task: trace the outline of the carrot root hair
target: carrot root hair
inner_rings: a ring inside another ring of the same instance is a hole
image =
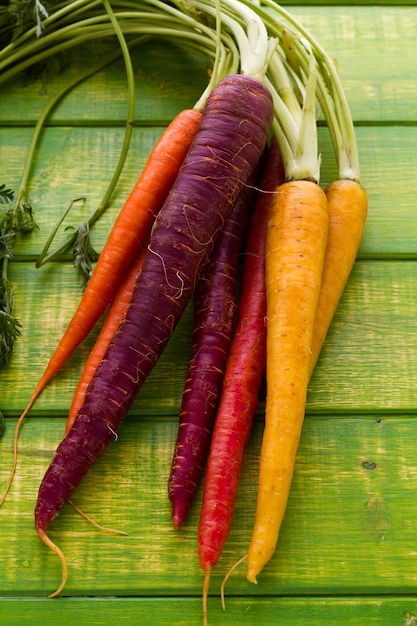
[[[211,567],[207,566],[205,573],[203,588],[202,604],[203,606],[203,622],[204,626],[208,626],[208,613],[207,604],[208,594],[210,582]]]
[[[9,492],[14,479],[15,474],[17,465],[18,441],[21,427],[24,420],[31,407],[35,400],[34,396],[19,418],[15,428],[14,436],[13,441],[13,461],[8,480],[5,488],[0,498],[0,509],[6,499]]]
[[[44,530],[37,528],[37,533],[40,538],[50,550],[56,554],[59,558],[61,563],[62,569],[62,573],[61,582],[57,589],[53,593],[47,596],[50,598],[54,598],[60,595],[65,586],[68,579],[68,569],[67,562],[65,556],[61,550],[49,537]]]
[[[124,536],[128,536],[127,532],[102,525],[97,522],[90,516],[83,511],[71,500],[68,500],[69,503],[76,512],[88,522],[101,531]]]
[[[222,609],[224,612],[226,610],[225,601],[225,586],[227,582],[230,577],[239,566],[246,560],[248,555],[247,556],[247,552],[243,557],[241,557],[238,561],[234,563],[227,573],[222,582],[220,590],[221,595],[221,599]]]

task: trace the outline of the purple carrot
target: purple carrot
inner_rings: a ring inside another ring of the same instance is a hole
[[[223,380],[225,367],[234,328],[237,304],[236,297],[239,260],[248,221],[257,176],[253,176],[241,192],[224,228],[217,238],[210,259],[197,283],[194,295],[194,322],[190,360],[186,378],[179,417],[178,432],[168,484],[168,494],[172,504],[172,520],[174,528],[179,529],[185,520],[190,506],[195,496],[208,453],[209,445]]]
[[[84,401],[70,430],[58,447],[40,486],[35,511],[35,527],[40,538],[60,556],[63,572],[61,584],[53,595],[58,595],[65,585],[67,572],[64,556],[47,536],[46,530],[68,500],[87,472],[114,438],[137,393],[158,360],[193,294],[198,276],[210,256],[216,236],[222,229],[240,192],[256,167],[263,152],[273,116],[272,98],[267,88],[259,81],[243,75],[233,75],[224,79],[211,94],[195,138],[171,191],[155,222],[147,255],[134,292],[130,306],[87,390]]]

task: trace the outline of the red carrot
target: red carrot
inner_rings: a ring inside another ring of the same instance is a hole
[[[88,471],[113,439],[136,394],[153,368],[172,334],[192,295],[199,275],[211,252],[217,235],[223,227],[242,188],[254,170],[264,149],[273,114],[272,96],[260,81],[244,75],[232,75],[220,82],[208,99],[200,126],[177,179],[155,222],[147,255],[137,281],[131,304],[87,390],[84,402],[69,432],[60,444],[40,486],[35,512],[35,527],[40,538],[54,550],[54,545],[46,534],[47,529]],[[67,569],[62,552],[55,547],[63,565],[63,579],[54,596],[60,593],[66,582]]]
[[[211,567],[217,563],[229,533],[233,515],[234,507],[245,449],[258,403],[258,395],[265,369],[266,351],[266,332],[265,325],[266,305],[264,260],[268,210],[277,186],[284,181],[284,172],[280,154],[275,140],[273,140],[260,181],[261,190],[257,195],[249,228],[242,279],[242,289],[239,302],[237,326],[228,358],[221,397],[213,432],[203,490],[203,500],[198,530],[198,554],[201,567],[206,573],[204,589],[204,610],[206,614],[206,602]]]
[[[243,189],[223,230],[217,238],[211,257],[197,284],[194,296],[194,324],[190,360],[180,410],[178,432],[168,484],[168,492],[172,505],[172,519],[174,528],[180,528],[185,520],[190,506],[195,496],[208,453],[213,426],[222,386],[225,368],[235,324],[237,300],[237,282],[239,259],[248,222],[256,177],[254,176]]]
[[[165,200],[176,177],[201,120],[201,112],[196,109],[182,111],[167,128],[154,148],[139,179],[124,205],[116,220],[75,313],[50,360],[26,407],[18,420],[15,431],[13,464],[6,488],[0,499],[0,507],[3,503],[12,484],[17,462],[17,445],[20,428],[24,419],[36,400],[47,384],[68,360],[93,327],[108,305],[127,267],[136,254],[138,247],[143,246],[148,237],[157,212]]]

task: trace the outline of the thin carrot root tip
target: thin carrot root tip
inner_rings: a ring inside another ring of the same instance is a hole
[[[128,536],[127,532],[102,525],[97,522],[91,517],[83,511],[71,500],[69,500],[69,503],[78,514],[98,529],[105,532],[116,534],[123,536]]]
[[[228,580],[240,564],[242,564],[247,558],[247,554],[245,554],[242,558],[237,561],[229,570],[223,580],[221,586],[221,598],[222,610],[224,611],[226,610],[225,601],[225,586]]]
[[[8,481],[2,495],[0,497],[0,509],[7,497],[13,482],[16,471],[17,465],[18,444],[18,440],[21,428],[23,421],[30,409],[34,401],[33,397],[32,399],[19,418],[15,428],[13,447],[13,461],[9,476]]]
[[[63,553],[58,547],[48,536],[42,529],[37,528],[37,533],[40,538],[50,550],[54,552],[59,558],[61,563],[62,569],[62,573],[61,582],[57,589],[53,593],[47,596],[49,598],[54,598],[60,595],[64,588],[68,579],[68,571],[67,562],[65,557]]]
[[[204,626],[208,626],[208,614],[207,603],[210,580],[211,567],[207,565],[207,569],[205,570],[205,574],[203,588],[203,596],[202,600],[203,606],[203,622]]]

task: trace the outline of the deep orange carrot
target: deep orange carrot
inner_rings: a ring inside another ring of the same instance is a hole
[[[301,180],[286,183],[279,188],[272,204],[267,234],[266,254],[267,332],[267,387],[265,425],[261,449],[258,494],[254,527],[247,557],[247,579],[251,582],[256,582],[256,577],[274,553],[289,493],[298,444],[305,412],[312,338],[321,281],[328,226],[328,213],[326,196],[319,186],[312,182]]]
[[[200,122],[202,113],[197,109],[188,109],[181,112],[169,125],[155,146],[135,186],[121,210],[115,222],[79,304],[31,397],[18,421],[15,429],[13,466],[4,492],[0,499],[0,507],[3,503],[12,483],[17,461],[17,441],[22,422],[35,401],[48,383],[68,360],[93,327],[108,305],[127,267],[135,256],[139,247],[147,240],[156,214],[167,197],[195,135]]]
[[[363,187],[356,181],[345,179],[333,181],[325,190],[327,198],[329,217],[328,237],[323,270],[321,288],[317,310],[312,341],[310,367],[310,375],[312,374],[335,312],[353,267],[361,241],[367,214],[367,194]]]

